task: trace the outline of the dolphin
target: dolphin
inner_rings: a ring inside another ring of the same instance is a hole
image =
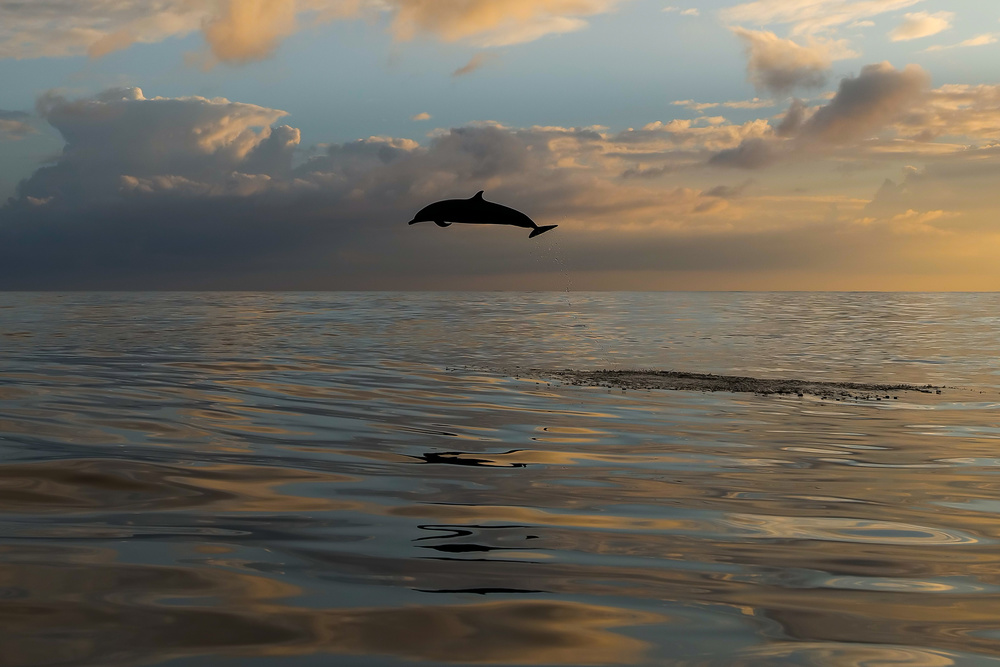
[[[452,199],[435,202],[421,209],[408,224],[412,225],[421,222],[434,221],[439,227],[446,227],[453,223],[482,224],[500,224],[532,229],[529,239],[557,227],[557,225],[539,226],[526,215],[512,208],[483,200],[484,191],[480,191],[470,199]]]

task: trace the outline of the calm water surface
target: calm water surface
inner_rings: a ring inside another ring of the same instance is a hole
[[[414,294],[76,294],[0,294],[0,665],[385,665],[427,663],[550,665],[988,665],[1000,658],[1000,295],[518,293]],[[563,386],[490,372],[498,368],[652,368],[827,380],[925,382],[959,387],[944,394],[855,403],[723,393],[637,392]]]

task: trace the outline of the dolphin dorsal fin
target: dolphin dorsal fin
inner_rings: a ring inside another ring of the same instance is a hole
[[[476,192],[478,193],[471,198],[471,199],[476,200],[483,200],[484,191],[480,190],[482,191]]]

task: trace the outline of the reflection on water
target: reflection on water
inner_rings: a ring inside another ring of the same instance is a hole
[[[404,663],[770,665],[1000,665],[1000,440],[997,320],[1000,298],[992,295],[332,294],[7,294],[0,304],[0,665],[205,665],[227,658],[241,665],[399,664]],[[598,367],[616,364],[780,377],[931,383],[963,387],[940,396],[909,396],[887,404],[728,394],[614,391],[500,377],[469,369],[501,366]]]
[[[3,664],[43,664],[112,665],[145,663],[164,658],[214,653],[232,657],[288,657],[321,653],[374,654],[441,662],[572,664],[631,664],[640,659],[648,644],[610,630],[617,627],[666,622],[662,615],[562,600],[525,600],[391,607],[327,607],[289,603],[307,592],[268,572],[258,573],[222,558],[182,559],[175,565],[122,564],[113,549],[12,547],[1,551],[0,585],[5,594],[0,613],[4,637]],[[221,547],[201,549],[207,554],[226,555]]]

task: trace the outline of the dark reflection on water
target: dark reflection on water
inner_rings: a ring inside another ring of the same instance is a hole
[[[432,663],[761,665],[976,665],[1000,662],[1000,379],[997,295],[560,294],[6,294],[0,302],[0,665],[284,665]],[[473,367],[563,367],[644,366],[779,377],[932,383],[963,388],[876,405],[793,397],[608,391],[499,377]]]

